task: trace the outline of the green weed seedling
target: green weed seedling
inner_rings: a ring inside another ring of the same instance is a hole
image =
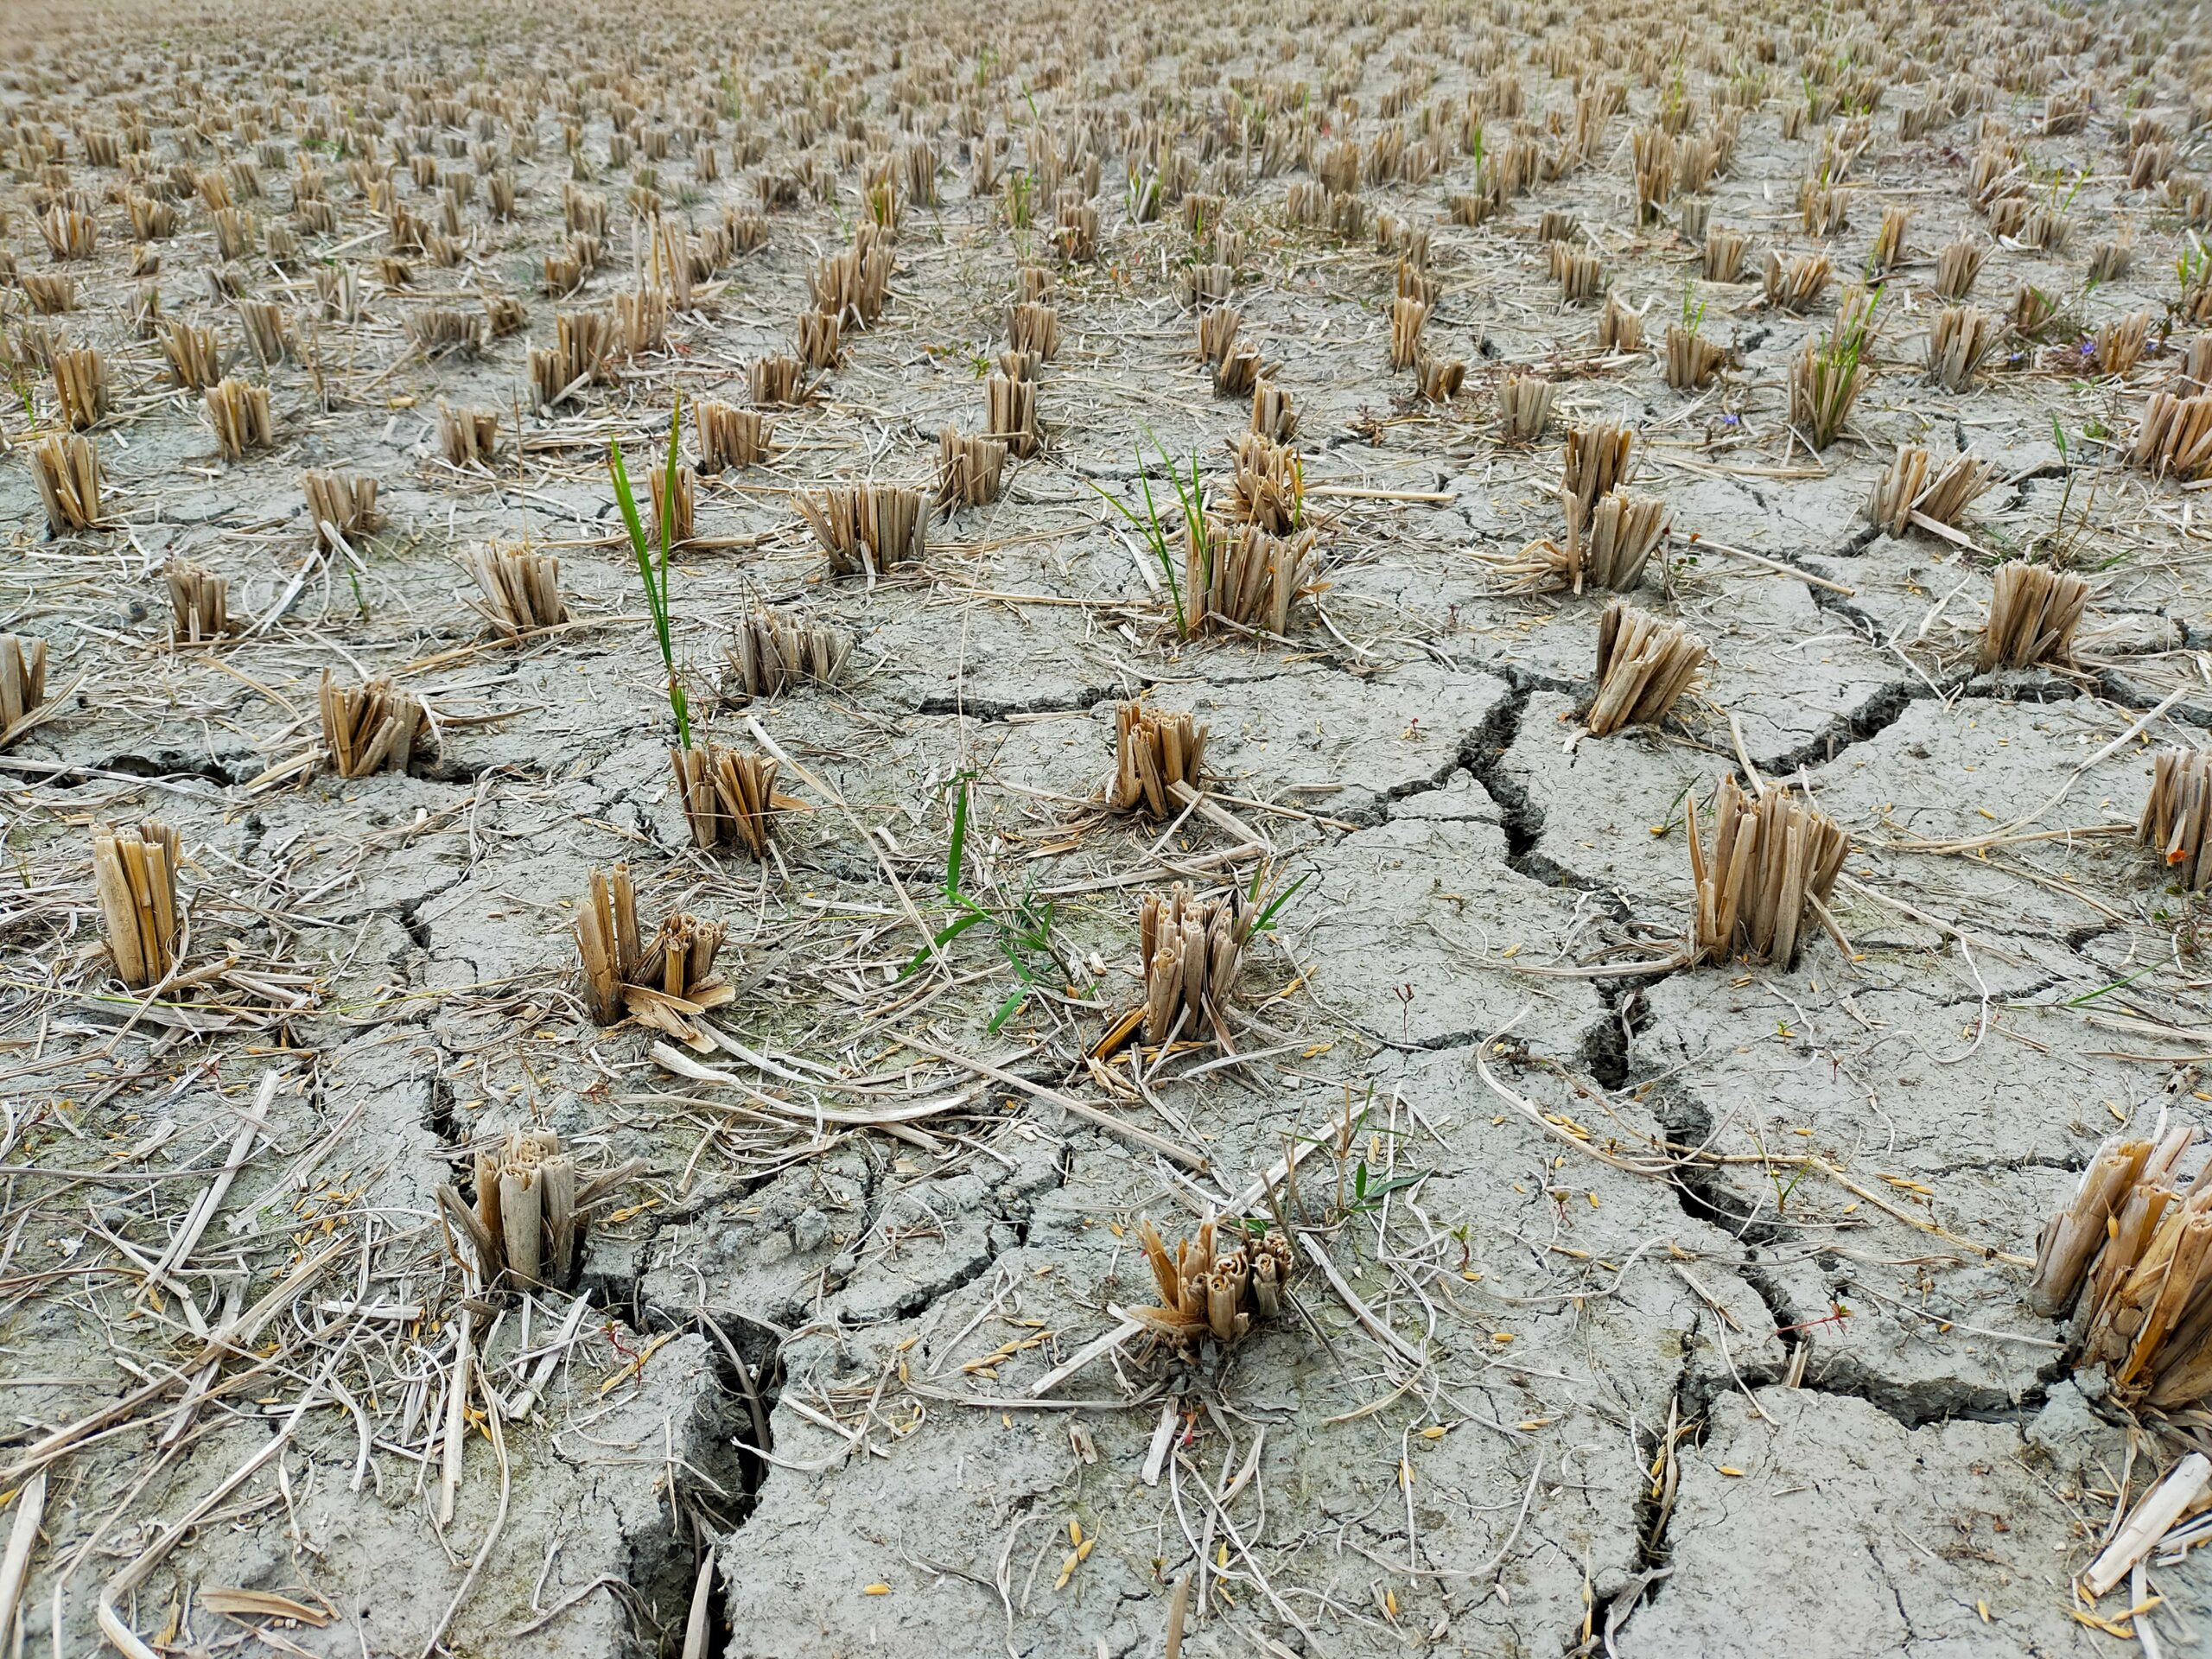
[[[643,526],[619,442],[611,442],[608,465],[617,500],[640,575],[664,665],[668,698],[683,749],[692,747],[687,703],[673,655],[668,582],[668,566],[672,527],[673,511],[659,513],[658,559],[656,563],[651,538]],[[671,414],[664,478],[663,501],[673,504],[676,494],[681,425],[681,396],[678,392]]]

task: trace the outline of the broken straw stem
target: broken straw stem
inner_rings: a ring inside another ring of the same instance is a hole
[[[1767,556],[1712,541],[1695,531],[1686,534],[1670,531],[1670,539],[1687,546],[1714,551],[1752,563],[1776,574],[1788,576],[1847,597],[1855,596],[1856,589]]]
[[[2083,1577],[2093,1596],[2101,1597],[2125,1578],[2136,1560],[2147,1553],[2212,1480],[2212,1461],[2201,1452],[2192,1452],[2144,1499]]]

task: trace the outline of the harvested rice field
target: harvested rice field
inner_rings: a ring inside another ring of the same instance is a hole
[[[56,2],[0,16],[0,1656],[722,1658],[1854,1656],[2186,1656],[2212,1649],[2212,48],[2201,12],[2167,1],[2037,7],[1302,0],[1283,7],[795,5]]]

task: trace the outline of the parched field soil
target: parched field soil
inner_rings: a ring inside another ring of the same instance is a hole
[[[7,356],[0,627],[45,667],[0,748],[0,1653],[683,1656],[2177,1655],[2212,1644],[2212,1586],[2190,1522],[2100,1599],[2077,1579],[2212,1417],[2075,1363],[2080,1332],[2028,1304],[2039,1231],[2103,1142],[2202,1118],[2212,916],[2138,834],[2158,751],[2203,746],[2212,707],[2203,455],[2158,427],[2208,415],[2212,55],[2194,10],[1468,3],[1042,7],[74,4],[0,19]],[[1849,844],[1795,955],[1700,930],[1690,849],[1733,791],[1769,786],[1816,805]],[[551,1131],[586,1186],[577,1262],[524,1285],[469,1230],[520,1130]],[[631,880],[642,928],[725,929],[715,963],[595,1009],[575,931],[595,874]],[[1620,598],[1702,643],[1702,669],[1659,718],[1593,732],[1600,618]],[[104,930],[95,836],[153,820],[175,832],[177,928],[142,951]],[[1150,1022],[1141,905],[1181,884],[1224,908],[1201,1001]],[[766,848],[694,835],[671,758],[683,734],[740,771],[775,763]],[[1131,806],[1116,780],[1118,709],[1203,724],[1197,784]],[[845,651],[840,671],[750,695],[729,654],[764,612]],[[929,509],[922,543],[832,560],[817,527],[859,489]],[[1145,1252],[1216,1218],[1256,1263],[1198,1281],[1185,1331]],[[690,530],[645,581],[608,466],[619,444],[648,540],[673,416]],[[405,762],[346,775],[325,709],[382,678]],[[1191,518],[1281,593],[1198,606]],[[1618,429],[1624,494],[1569,525],[1560,492]],[[1980,487],[1873,506],[1907,447]],[[504,632],[476,572],[497,565],[560,602]],[[945,453],[1007,447],[999,484],[939,505]],[[1613,594],[1599,515],[1620,512],[1649,563]]]

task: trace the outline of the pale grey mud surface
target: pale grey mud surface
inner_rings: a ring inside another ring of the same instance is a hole
[[[2139,422],[2212,318],[2202,266],[2212,64],[2199,16],[2168,3],[2041,10],[1311,3],[1276,8],[399,5],[15,6],[0,22],[9,360],[0,631],[47,644],[52,709],[0,753],[0,1540],[43,1494],[2,1653],[1143,1656],[1186,1655],[2071,1656],[2212,1648],[2212,1575],[2196,1554],[2150,1563],[2151,1611],[2074,1592],[2120,1502],[2212,1428],[2202,1410],[2131,1422],[2022,1300],[2038,1228],[2103,1135],[2204,1114],[2208,915],[2134,844],[2154,746],[2200,744],[2212,716],[2204,495],[2126,463]],[[849,247],[887,181],[898,213],[888,306],[773,425],[769,461],[696,480],[696,540],[671,562],[674,654],[702,735],[789,757],[772,857],[692,847],[671,784],[663,668],[605,464],[619,440],[639,482],[700,399],[748,405],[751,365],[794,346],[815,262]],[[1322,578],[1280,636],[1218,630],[1184,641],[1139,528],[1144,476],[1179,542],[1168,461],[1222,497],[1249,399],[1213,395],[1183,283],[1213,263],[1292,404]],[[1586,734],[1601,593],[1526,592],[1502,568],[1560,523],[1560,435],[1620,420],[1675,530],[1634,599],[1712,647],[1703,684],[1662,728]],[[1800,784],[1854,839],[1833,917],[1794,966],[1680,963],[1693,907],[1685,807],[1751,772]],[[1045,445],[883,581],[833,576],[789,497],[840,483],[934,485],[940,429],[976,433],[1023,267],[1048,271],[1062,339],[1037,382]],[[1292,1148],[1295,1308],[1225,1351],[1134,1342],[1034,1390],[1154,1291],[1138,1224],[1179,1237]],[[593,1225],[575,1289],[472,1297],[435,1195],[512,1128],[554,1128],[592,1170],[643,1161]],[[723,921],[726,1050],[695,1054],[585,1017],[571,924],[590,873],[622,860],[645,909]],[[1250,882],[1300,883],[1246,957],[1229,1039],[1085,1059],[1139,990],[1138,896]],[[181,976],[148,997],[118,982],[93,902],[92,830],[152,816],[178,830],[188,931]],[[1207,721],[1210,809],[1163,826],[1104,810],[1117,699]],[[1818,451],[1789,409],[1790,359],[1831,329],[1888,207],[1909,209],[1847,423]],[[2092,590],[2071,663],[1977,675],[1996,562],[2014,556],[2078,570]],[[762,599],[855,635],[849,679],[741,708],[719,691],[730,626]],[[409,770],[340,780],[319,754],[317,680],[393,675],[436,726]],[[567,318],[669,283],[668,238],[691,238],[664,337],[539,408],[527,365]],[[50,529],[35,454],[65,430],[53,355],[92,346],[104,365],[99,524]],[[1953,537],[1870,524],[1868,495],[1899,442],[1995,465]],[[569,623],[514,645],[486,634],[465,560],[490,542],[556,555]],[[226,461],[157,323],[208,327],[231,373],[270,393],[274,442]],[[1939,251],[1979,245],[1991,355],[1961,391],[1926,378]],[[1468,370],[1447,402],[1387,365],[1401,257],[1436,286],[1423,347]],[[1631,137],[1662,128],[1720,150],[1710,181],[1639,223]],[[1563,304],[1538,226],[1564,213],[1642,337],[1599,346],[1598,304]],[[376,478],[380,522],[320,551],[299,480],[311,467]],[[226,576],[235,634],[174,645],[165,566]],[[2033,210],[2063,219],[2063,247],[1993,239],[1973,190],[1983,154]],[[503,296],[521,321],[474,351],[420,347],[410,323]],[[1828,254],[1837,275],[1801,316],[1764,302],[1766,254]],[[1666,384],[1664,334],[1685,318],[1731,354],[1702,391]],[[1497,400],[1509,372],[1556,385],[1541,440],[1503,442]],[[964,781],[963,893],[989,916],[930,956]],[[1742,282],[1706,282],[1683,204],[1747,238]],[[497,417],[489,461],[446,458],[439,404]],[[544,261],[603,212],[599,267],[550,295]],[[2117,373],[2083,342],[2140,312],[2148,349]],[[1532,181],[1478,224],[1452,205],[1524,165]],[[1096,211],[1095,256],[1055,248],[1061,200]],[[1802,182],[1845,188],[1847,222],[1809,234]],[[241,301],[281,308],[285,353],[259,360]],[[2032,339],[2013,327],[2025,287],[2058,308]],[[853,1119],[931,1101],[893,1135]]]

